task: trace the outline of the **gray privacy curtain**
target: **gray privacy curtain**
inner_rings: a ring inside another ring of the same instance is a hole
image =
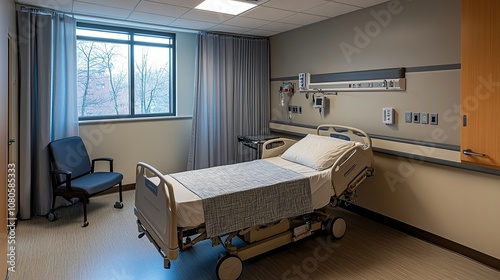
[[[188,170],[224,165],[249,160],[255,157],[254,152],[238,143],[237,135],[251,135],[268,134],[269,112],[270,101],[269,44],[268,39],[239,37],[206,33],[199,33],[198,37],[194,108],[191,144],[188,161]]]
[[[48,151],[47,146],[50,141],[68,136],[78,135],[76,54],[76,22],[74,18],[63,15],[49,14],[24,9],[17,12],[17,21],[19,49],[20,95],[20,135],[19,180],[19,218],[26,219],[34,215],[46,215],[51,208],[52,192]]]

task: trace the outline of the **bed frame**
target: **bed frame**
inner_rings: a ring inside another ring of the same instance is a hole
[[[373,156],[371,139],[366,133],[359,129],[337,125],[319,125],[315,132],[320,135],[355,141],[361,143],[344,152],[331,167],[331,179],[335,194],[328,206],[308,214],[297,217],[286,217],[274,223],[265,225],[257,225],[236,231],[224,236],[211,237],[213,247],[221,244],[225,249],[225,253],[220,256],[216,268],[216,274],[219,279],[236,279],[242,274],[242,261],[296,241],[320,231],[326,230],[332,237],[338,239],[344,235],[346,227],[345,220],[341,217],[332,217],[330,213],[326,208],[335,207],[342,201],[349,203],[354,202],[356,197],[355,192],[358,185],[373,174]],[[204,224],[193,227],[178,227],[175,196],[173,186],[153,167],[140,161],[136,168],[136,185],[134,213],[137,217],[137,223],[140,238],[146,235],[150,241],[157,249],[163,258],[165,268],[170,268],[170,261],[177,259],[179,250],[183,251],[208,238]],[[278,156],[297,141],[284,138],[276,138],[263,143],[262,159]],[[235,236],[244,241],[246,245],[238,248],[231,243]],[[160,178],[155,180],[151,178]]]

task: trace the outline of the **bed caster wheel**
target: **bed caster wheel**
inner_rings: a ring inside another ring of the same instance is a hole
[[[47,220],[51,222],[55,221],[58,218],[54,212],[49,212],[46,216]]]
[[[216,270],[216,274],[218,279],[223,280],[234,280],[239,278],[242,272],[243,267],[241,259],[237,256],[226,253],[220,257],[217,263]]]
[[[329,220],[327,224],[327,228],[326,228],[329,234],[335,239],[339,239],[343,237],[345,233],[346,229],[346,224],[345,220],[341,217],[337,217]]]
[[[114,208],[118,209],[122,209],[123,207],[123,203],[121,202],[117,202],[119,201],[115,202],[114,207]]]
[[[164,259],[164,268],[166,269],[170,269],[171,267],[171,263],[169,259],[165,258]]]
[[[336,207],[340,205],[340,201],[341,202],[339,198],[336,197],[332,199],[331,204],[332,207]]]

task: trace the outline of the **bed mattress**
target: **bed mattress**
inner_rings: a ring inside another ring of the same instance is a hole
[[[324,207],[330,202],[330,198],[335,194],[331,184],[330,169],[319,171],[284,159],[280,157],[272,157],[265,160],[278,166],[297,172],[301,174],[309,179],[312,197],[312,204],[314,209],[318,209]],[[180,227],[194,227],[204,223],[204,214],[202,201],[199,197],[169,175],[164,175],[165,179],[173,186],[176,203],[177,215],[177,225]]]

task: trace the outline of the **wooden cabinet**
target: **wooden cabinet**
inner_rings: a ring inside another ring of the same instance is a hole
[[[500,17],[498,13],[500,9],[500,0],[462,0],[461,61],[461,113],[462,121],[460,134],[461,138],[461,162],[474,164],[492,168],[500,169]]]

